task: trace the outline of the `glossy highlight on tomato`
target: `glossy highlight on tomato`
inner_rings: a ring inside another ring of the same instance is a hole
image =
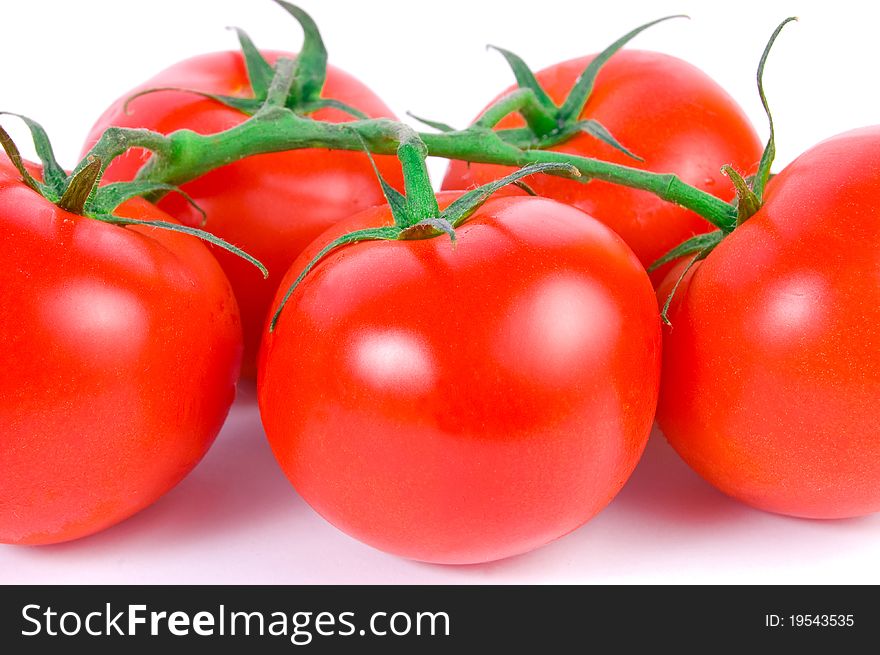
[[[216,260],[198,238],[145,226],[120,227],[63,211],[26,186],[10,161],[0,154],[0,305],[4,310],[0,333],[4,356],[0,384],[0,543],[47,544],[79,538],[109,527],[151,504],[177,483],[196,465],[217,435],[234,397],[242,353],[240,321],[234,295]],[[173,220],[154,206],[138,198],[119,207],[118,215],[141,220]]]
[[[661,348],[658,310],[649,279],[631,250],[611,230],[574,208],[548,199],[510,196],[491,199],[458,229],[455,244],[446,236],[418,240],[362,242],[331,252],[303,279],[284,308],[274,332],[266,332],[261,350],[258,392],[262,421],[276,457],[296,489],[314,509],[341,530],[379,549],[418,560],[447,563],[483,562],[526,552],[576,529],[607,505],[624,484],[641,455],[652,424],[658,390]],[[302,254],[280,285],[284,291],[320,248],[344,232],[392,224],[389,207],[372,208],[330,229]],[[441,193],[441,208],[458,195]]]
[[[724,492],[757,508],[806,518],[836,518],[857,516],[880,511],[880,202],[880,127],[871,127],[832,137],[804,153],[769,182],[763,207],[729,236],[685,278],[670,306],[671,327],[664,335],[664,367],[658,421],[671,444],[698,473]]]
[[[615,53],[600,71],[580,118],[598,120],[618,141],[645,161],[639,162],[588,134],[580,134],[549,150],[594,158],[661,173],[675,173],[685,182],[725,200],[733,199],[734,189],[720,168],[727,163],[743,173],[751,173],[761,158],[762,146],[742,108],[716,83],[697,68],[677,58],[654,52],[627,49]],[[688,238],[713,227],[696,214],[646,192],[596,180],[585,183],[549,175],[531,177],[529,184],[537,193],[577,207],[612,228],[632,248],[645,267]],[[559,63],[536,73],[536,78],[554,102],[561,104],[593,57],[589,56]],[[443,182],[443,189],[467,189],[501,177],[512,170],[502,166],[452,161]],[[499,122],[498,128],[522,127],[525,121],[516,113]],[[651,277],[656,282],[661,281],[667,266]]]
[[[256,355],[267,311],[283,274],[306,245],[332,224],[370,206],[384,203],[384,197],[372,167],[365,153],[319,149],[304,149],[252,156],[214,170],[182,187],[208,215],[203,228],[248,252],[266,265],[270,273],[266,281],[253,266],[219,248],[214,251],[233,287],[241,310],[245,347],[242,375],[254,377]],[[98,120],[87,138],[84,152],[93,145],[108,126],[143,127],[166,134],[184,128],[203,134],[218,133],[244,122],[249,117],[218,102],[190,93],[163,91],[141,96],[131,101],[126,112],[125,101],[139,91],[159,87],[178,87],[215,94],[239,96],[248,94],[249,81],[241,52],[220,52],[190,58],[166,69],[117,100]],[[337,99],[373,117],[394,118],[387,106],[363,84],[339,69],[329,66],[322,97]],[[146,160],[143,151],[135,149],[110,163],[103,181],[132,180]],[[187,225],[201,226],[202,216],[179,195],[171,194],[159,202],[160,207]],[[396,158],[378,155],[375,160],[383,176],[393,185],[402,188],[402,178]],[[316,120],[339,122],[353,120],[349,115],[335,108],[324,108],[309,115]],[[280,56],[293,57],[291,53],[263,52],[272,65]]]

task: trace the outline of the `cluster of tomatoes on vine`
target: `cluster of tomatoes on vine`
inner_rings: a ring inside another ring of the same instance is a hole
[[[759,509],[806,518],[852,517],[880,510],[880,126],[829,137],[772,177],[773,133],[765,147],[736,101],[699,69],[665,54],[621,48],[646,25],[601,52],[532,73],[519,57],[502,49],[517,79],[465,131],[430,122],[435,131],[423,136],[398,123],[388,107],[362,83],[330,65],[315,24],[300,8],[276,0],[305,30],[301,53],[262,52],[239,30],[241,50],[203,55],[181,62],[127,93],[98,119],[72,174],[59,167],[42,127],[27,118],[42,166],[25,162],[4,130],[0,163],[0,301],[6,373],[0,379],[0,541],[15,544],[56,543],[96,533],[140,511],[178,483],[206,453],[229,411],[240,376],[256,380],[262,422],[278,462],[303,498],[332,524],[374,547],[419,560],[450,563],[482,562],[526,552],[578,528],[613,500],[638,463],[655,420],[684,461],[720,490]],[[161,135],[193,133],[218,140],[233,129],[249,153],[176,185],[154,178],[142,147],[184,159]],[[273,147],[268,124],[284,115],[297,117],[284,138],[296,138],[297,125],[344,124],[354,146]],[[450,163],[439,195],[432,192],[423,159],[445,148],[468,156]],[[368,130],[394,137],[399,158]],[[102,159],[100,149],[115,138],[119,151]],[[581,176],[586,159],[609,164]]]

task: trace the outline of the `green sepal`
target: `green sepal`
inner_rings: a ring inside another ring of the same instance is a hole
[[[96,193],[99,181],[103,173],[104,166],[100,157],[89,156],[86,160],[86,164],[77,167],[76,171],[70,178],[66,188],[61,197],[57,202],[57,206],[66,211],[79,215],[84,215],[85,209]]]
[[[406,114],[417,121],[438,131],[443,133],[456,131],[456,129],[445,123],[424,118],[416,115],[411,112],[407,111]]]
[[[517,180],[513,182],[512,181],[512,185],[518,187],[529,195],[535,197],[540,195],[528,184],[521,180]]]
[[[98,214],[110,214],[120,205],[126,201],[136,197],[144,197],[158,193],[176,193],[185,199],[202,217],[201,225],[206,223],[206,212],[197,204],[193,198],[179,187],[170,184],[139,180],[128,182],[115,182],[99,187],[92,201],[86,205],[86,211]]]
[[[572,177],[580,177],[579,171],[574,167],[568,164],[554,163],[541,163],[527,166],[505,177],[472,190],[463,195],[452,203],[441,213],[441,217],[446,219],[455,229],[463,223],[498,190],[523,178],[534,174],[547,172],[566,173]]]
[[[780,23],[771,36],[762,54],[757,71],[757,83],[760,99],[769,123],[770,134],[761,158],[752,189],[759,202],[763,202],[763,195],[770,176],[770,170],[776,155],[774,123],[766,97],[763,85],[763,77],[765,65],[772,47],[783,28],[790,22],[797,20],[797,17],[789,17]]]
[[[649,22],[629,32],[602,51],[593,59],[583,72],[575,85],[558,111],[558,118],[560,125],[566,124],[575,121],[579,117],[591,94],[598,74],[607,61],[626,44],[641,32],[656,24],[675,18],[689,18],[685,15],[671,15]]]
[[[379,179],[383,194],[392,212],[393,219],[396,226],[400,227],[404,226],[409,222],[408,217],[409,208],[405,196],[387,182],[380,174],[371,154],[368,154],[374,169]]]
[[[487,48],[492,49],[500,53],[505,59],[514,74],[518,87],[531,89],[542,106],[552,113],[556,112],[557,106],[539,83],[534,73],[520,56],[506,49],[492,45],[488,45]]]
[[[129,107],[130,103],[134,100],[142,96],[159,92],[178,92],[191,94],[212,100],[250,116],[254,114],[263,105],[263,100],[259,98],[243,98],[219,94],[216,94],[178,87],[153,87],[136,93],[127,98],[123,107],[123,111],[127,114],[131,113]],[[265,93],[260,97],[265,98]]]
[[[724,238],[724,234],[722,230],[715,230],[711,232],[698,234],[688,239],[671,250],[655,261],[646,269],[649,274],[662,266],[685,256],[696,253],[701,253],[705,251],[704,257],[708,255]]]
[[[503,55],[513,72],[519,89],[530,91],[534,99],[531,103],[524,103],[518,110],[525,120],[535,135],[540,136],[551,133],[558,128],[558,122],[556,118],[558,108],[540,84],[532,71],[519,56],[505,49],[490,45],[486,47],[496,50]],[[493,114],[491,106],[478,121],[479,124],[485,124],[485,117]],[[508,97],[502,97],[496,104],[503,105]],[[498,122],[493,118],[490,122],[493,124]]]
[[[401,240],[415,240],[429,238],[433,238],[442,234],[447,234],[452,242],[456,242],[456,235],[454,227],[447,219],[441,217],[439,218],[427,218],[400,231],[397,238]]]
[[[22,177],[22,181],[30,188],[40,194],[46,196],[47,187],[32,176],[25,166],[19,150],[10,136],[1,126],[0,128],[0,144],[14,166]]]
[[[193,236],[227,251],[247,261],[259,269],[264,279],[268,278],[269,273],[265,266],[258,260],[239,248],[209,232],[180,224],[163,221],[152,221],[121,217],[109,214],[96,214],[90,217],[106,223],[122,226],[142,226],[182,233]]]
[[[747,180],[741,175],[730,165],[724,165],[721,170],[731,181],[734,186],[736,194],[736,203],[737,211],[736,226],[741,224],[755,214],[761,207],[761,201],[757,195],[751,189]],[[755,177],[751,176],[754,182]]]
[[[68,176],[55,157],[51,143],[45,130],[40,124],[26,116],[14,112],[0,111],[0,115],[7,115],[16,117],[23,121],[29,129],[35,148],[36,153],[42,165],[42,171],[43,183],[56,198],[62,195],[67,184]]]
[[[725,237],[725,233],[721,229],[706,233],[698,234],[683,242],[655,261],[646,270],[650,273],[660,267],[687,255],[694,255],[680,274],[665,301],[661,311],[661,318],[664,324],[671,325],[667,315],[672,300],[685,276],[696,263],[706,258]]]
[[[331,108],[341,111],[358,120],[368,120],[369,116],[356,108],[341,101],[330,98],[326,99],[322,98],[303,105],[297,108],[300,113],[304,115],[313,113],[322,109]]]
[[[624,146],[599,122],[593,119],[586,119],[588,120],[578,121],[575,125],[578,130],[584,132],[621,152],[627,156],[642,163],[644,159],[634,153]]]
[[[672,325],[668,317],[668,311],[671,305],[672,300],[677,292],[680,285],[691,269],[698,262],[707,257],[710,251],[698,251],[689,261],[677,279],[666,299],[661,310],[660,316],[663,323],[668,326]]]
[[[274,331],[280,315],[291,295],[306,276],[324,257],[332,251],[346,245],[363,241],[388,240],[396,240],[401,230],[396,225],[377,228],[369,228],[352,232],[336,238],[319,251],[300,273],[296,279],[287,290],[274,314],[270,322],[270,332]]]
[[[245,63],[248,77],[255,98],[263,98],[266,94],[273,75],[272,67],[257,48],[249,36],[243,29],[236,27],[229,27],[236,32]]]
[[[403,227],[409,223],[408,213],[409,209],[405,196],[387,182],[380,174],[371,154],[368,154],[374,169],[379,179],[383,194],[392,212],[393,219],[396,226]]]
[[[294,84],[290,96],[288,106],[292,108],[313,102],[319,98],[325,84],[327,67],[327,52],[318,28],[311,16],[299,7],[282,0],[273,0],[299,22],[304,34],[304,41],[296,60],[296,71]]]

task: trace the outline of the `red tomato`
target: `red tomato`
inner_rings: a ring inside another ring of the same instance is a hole
[[[663,380],[658,419],[670,443],[695,470],[724,492],[760,509],[802,517],[825,518],[856,516],[880,510],[880,204],[880,126],[844,134],[825,141],[799,157],[769,183],[764,207],[722,242],[680,287],[668,314],[673,325],[665,335]]]
[[[234,295],[217,262],[203,244],[193,237],[145,227],[120,227],[65,212],[26,187],[7,159],[0,155],[0,304],[4,315],[0,328],[4,361],[0,384],[0,543],[50,544],[92,534],[124,519],[155,501],[184,477],[202,457],[220,429],[232,401],[241,360],[241,328]],[[123,204],[118,215],[143,220],[170,220],[164,213],[140,199]]]
[[[276,456],[294,486],[317,511],[337,527],[374,547],[417,560],[447,563],[484,562],[528,551],[574,530],[602,509],[623,486],[644,448],[653,419],[659,379],[660,335],[657,307],[648,277],[629,248],[611,231],[574,208],[538,197],[493,197],[459,228],[455,245],[446,237],[420,240],[360,243],[340,249],[321,260],[291,296],[274,331],[265,334],[260,356],[259,401],[264,426]],[[280,286],[284,291],[319,248],[346,231],[392,224],[387,206],[365,211],[325,232],[295,263]],[[442,207],[458,194],[443,194]]]
[[[331,224],[372,205],[385,203],[382,192],[370,163],[364,153],[309,149],[253,156],[217,169],[182,187],[208,214],[203,228],[240,247],[264,263],[270,272],[268,281],[248,263],[218,248],[214,252],[231,282],[241,310],[245,348],[243,375],[254,377],[255,361],[264,320],[280,279],[303,248]],[[123,96],[101,116],[85,142],[88,150],[108,126],[143,127],[165,133],[187,128],[203,134],[220,132],[243,122],[247,116],[220,103],[180,92],[158,92],[132,100],[127,114],[123,108],[125,99],[138,91],[154,87],[173,86],[226,95],[244,95],[249,87],[243,56],[237,52],[224,52],[200,56],[178,63]],[[323,97],[338,99],[373,117],[393,117],[391,111],[365,86],[342,71],[329,66]],[[142,151],[134,150],[109,165],[104,181],[131,180],[145,161]],[[180,195],[172,194],[158,203],[161,208],[188,225],[198,226],[202,218]],[[402,177],[395,157],[375,157],[380,170],[392,185],[402,188]],[[333,108],[311,114],[315,119],[339,122],[350,120],[348,115]],[[264,53],[270,62],[290,53]]]
[[[726,200],[734,196],[733,187],[719,169],[726,163],[741,171],[751,171],[759,162],[763,148],[750,122],[735,101],[708,76],[684,61],[658,53],[624,49],[614,55],[602,69],[580,119],[596,119],[611,132],[618,141],[645,160],[641,163],[585,133],[550,149],[658,172],[676,174],[684,181]],[[714,228],[696,214],[645,192],[599,181],[585,183],[542,174],[527,181],[538,194],[570,204],[597,218],[618,233],[646,266],[689,237]],[[563,62],[536,73],[536,77],[553,101],[561,104],[593,56]],[[505,167],[452,161],[443,183],[443,189],[462,189],[488,182],[511,172]],[[519,115],[511,115],[499,124],[502,129],[525,125]],[[661,282],[665,267],[651,278]]]

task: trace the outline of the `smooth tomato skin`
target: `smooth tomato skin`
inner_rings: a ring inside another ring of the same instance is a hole
[[[257,391],[262,419],[276,458],[302,497],[332,524],[372,546],[407,558],[440,563],[471,563],[489,561],[529,551],[577,528],[608,504],[631,474],[645,446],[655,412],[661,351],[658,313],[650,282],[630,249],[606,227],[575,209],[541,197],[493,197],[460,228],[454,245],[445,237],[417,241],[360,243],[334,252],[321,261],[292,295],[274,331],[264,333]],[[387,207],[370,209],[334,227],[313,243],[291,269],[280,287],[284,291],[319,248],[347,230],[392,223]],[[458,194],[444,194],[442,205]]]
[[[580,117],[598,120],[625,146],[645,160],[641,163],[588,135],[579,135],[550,150],[594,158],[661,173],[675,173],[685,182],[726,200],[734,196],[733,187],[719,169],[729,163],[741,172],[751,172],[761,158],[762,146],[745,113],[723,89],[696,67],[674,57],[649,51],[622,50],[613,56],[598,74],[593,92]],[[712,226],[696,214],[648,193],[601,181],[584,183],[548,175],[532,176],[527,182],[538,194],[573,205],[608,225],[624,239],[646,267],[690,236],[711,230]],[[556,104],[562,103],[593,56],[565,61],[535,73],[540,83]],[[464,189],[496,179],[511,172],[507,167],[452,161],[443,182],[443,189]],[[520,115],[511,115],[499,124],[502,129],[525,125]],[[667,266],[652,275],[655,284],[663,280]]]
[[[79,538],[102,530],[145,508],[181,480],[199,461],[218,433],[234,397],[242,352],[240,319],[232,290],[215,259],[201,242],[192,237],[144,227],[118,227],[62,211],[23,185],[6,159],[0,160],[0,304],[3,310],[0,332],[4,360],[0,380],[0,542],[14,544],[49,544]],[[117,214],[144,220],[173,220],[146,201],[136,200],[123,205]]]
[[[769,183],[764,207],[720,244],[683,282],[668,313],[673,326],[664,333],[664,363],[658,421],[671,444],[696,471],[725,493],[763,510],[807,518],[855,517],[880,510],[880,257],[880,128],[875,127],[835,136],[804,153]]]
[[[255,361],[265,317],[281,278],[301,250],[332,224],[369,206],[385,203],[380,186],[365,153],[306,149],[250,157],[219,168],[182,187],[208,215],[204,228],[242,248],[265,264],[271,274],[267,281],[248,263],[220,249],[214,252],[232,284],[241,310],[245,347],[243,373],[247,378],[255,376]],[[250,89],[242,56],[237,52],[219,52],[187,59],[163,71],[117,100],[98,120],[87,139],[84,151],[91,147],[108,126],[145,127],[165,134],[185,128],[204,134],[217,133],[242,123],[248,117],[240,112],[192,94],[168,91],[141,96],[130,103],[128,113],[124,111],[124,101],[138,91],[167,85],[226,95],[243,95]],[[330,66],[323,96],[341,100],[374,117],[394,117],[389,108],[365,86],[343,71]],[[104,181],[131,180],[146,161],[145,154],[134,149],[109,165]],[[159,202],[160,207],[186,224],[198,226],[203,217],[179,195],[171,194]],[[390,184],[402,188],[402,178],[396,157],[376,156],[376,163]],[[352,120],[348,115],[332,108],[312,114],[316,119],[337,122]],[[266,52],[270,62],[291,53]]]

